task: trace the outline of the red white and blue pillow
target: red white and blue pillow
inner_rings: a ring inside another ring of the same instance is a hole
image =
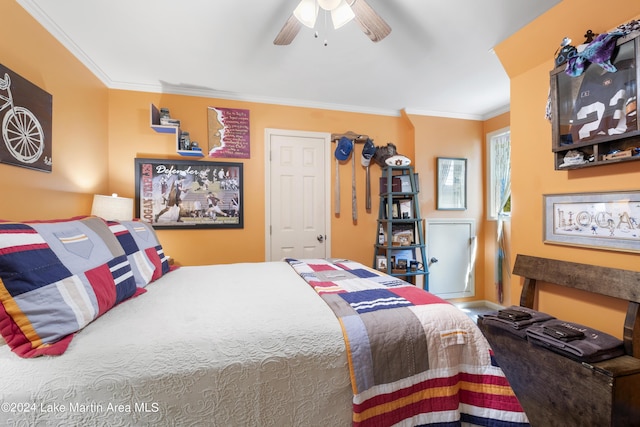
[[[65,351],[75,333],[116,305],[144,290],[138,288],[128,257],[121,245],[102,219],[95,217],[77,219],[26,223],[10,222],[0,222],[0,333],[15,353],[23,357],[33,357],[43,355],[59,355]]]
[[[142,288],[151,282],[156,280],[170,270],[168,259],[163,250],[151,225],[145,223],[140,221],[107,221],[108,226],[116,237],[123,248],[127,256],[134,274],[137,286]]]

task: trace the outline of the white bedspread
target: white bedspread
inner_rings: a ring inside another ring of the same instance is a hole
[[[6,345],[0,347],[0,425],[90,425],[245,426],[351,426],[352,394],[343,336],[335,315],[322,299],[285,262],[274,262],[192,267],[182,267],[148,286],[146,293],[113,309],[77,334],[63,356],[22,359],[12,353]]]

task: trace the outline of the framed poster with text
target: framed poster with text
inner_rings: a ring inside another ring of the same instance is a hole
[[[199,228],[243,228],[243,164],[239,163],[135,158],[135,207],[136,217],[151,224],[155,228],[172,228],[176,229]]]

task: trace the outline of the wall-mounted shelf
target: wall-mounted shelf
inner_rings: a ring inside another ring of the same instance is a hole
[[[150,127],[159,133],[174,134],[176,142],[175,145],[177,153],[182,156],[193,157],[204,157],[203,153],[201,149],[183,150],[180,149],[180,136],[181,130],[178,126],[162,125],[160,123],[160,113],[157,107],[153,103],[150,106]]]

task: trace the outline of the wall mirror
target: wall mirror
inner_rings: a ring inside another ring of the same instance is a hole
[[[437,204],[436,208],[439,210],[466,210],[467,206],[467,199],[466,192],[467,188],[466,179],[466,171],[467,159],[463,158],[451,158],[437,157]]]

